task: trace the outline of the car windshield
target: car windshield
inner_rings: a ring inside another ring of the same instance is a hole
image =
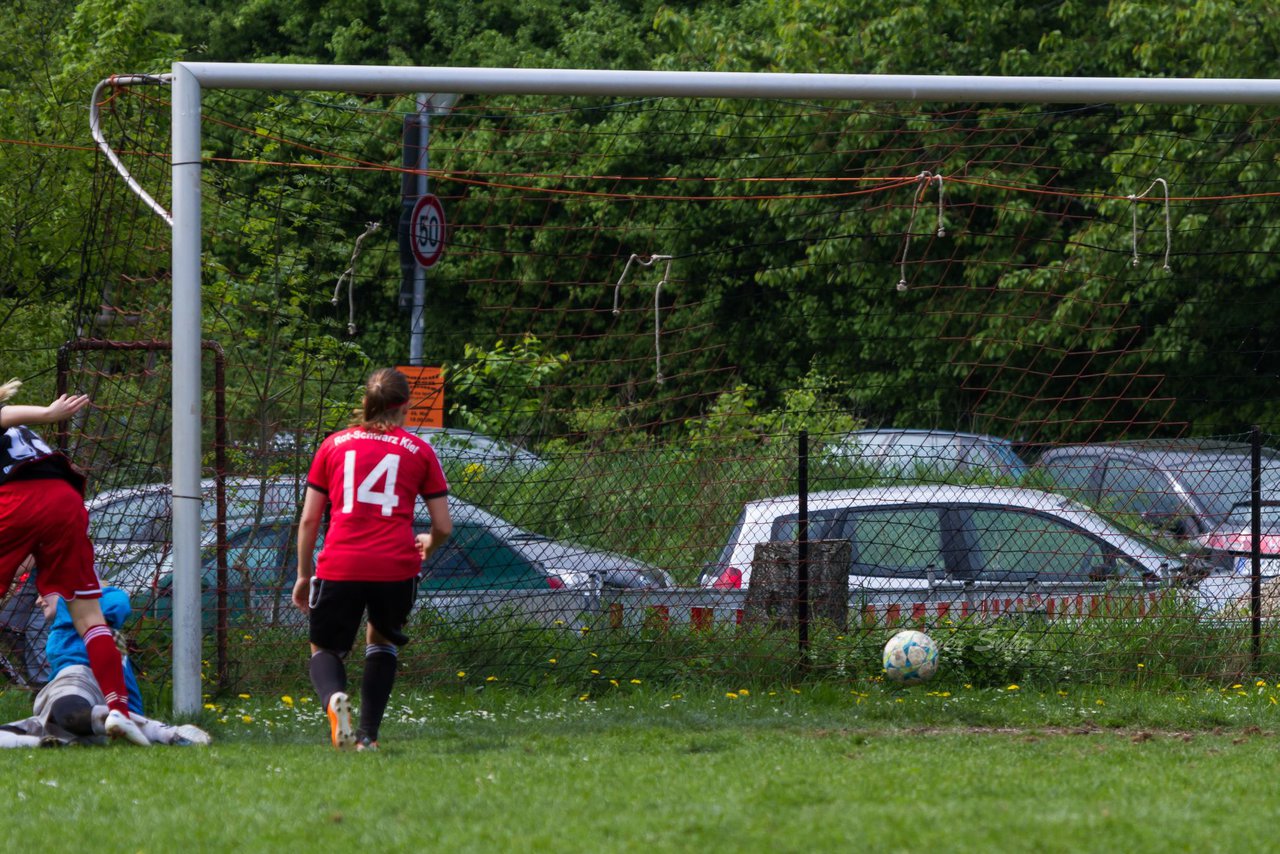
[[[1179,473],[1187,491],[1197,499],[1211,515],[1225,517],[1232,513],[1232,507],[1248,497],[1251,487],[1251,462],[1248,457],[1233,454],[1195,460]],[[1274,464],[1263,466],[1262,475],[1264,482],[1280,481],[1280,468]]]
[[[1252,507],[1248,502],[1234,505],[1223,527],[1241,530],[1248,530],[1252,522]],[[1280,503],[1275,506],[1270,506],[1265,502],[1274,501],[1280,501],[1280,496],[1264,496],[1264,502],[1260,509],[1261,524],[1264,529],[1271,528],[1280,528]]]

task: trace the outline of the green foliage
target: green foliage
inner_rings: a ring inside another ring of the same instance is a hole
[[[547,387],[569,364],[568,353],[545,353],[546,346],[536,336],[526,335],[511,346],[500,340],[489,350],[470,344],[465,345],[463,363],[446,366],[442,373],[452,395],[449,411],[466,427],[494,436],[510,437],[522,445],[541,432]]]

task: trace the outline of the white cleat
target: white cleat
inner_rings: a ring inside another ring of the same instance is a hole
[[[137,746],[150,747],[151,743],[138,726],[125,714],[117,710],[110,710],[105,721],[105,730],[107,735],[114,740],[124,739]]]
[[[355,746],[355,734],[350,722],[351,706],[348,695],[342,692],[333,693],[329,701],[327,711],[331,729],[331,740],[334,748],[343,751],[352,750]]]
[[[196,726],[191,724],[184,724],[177,727],[176,737],[172,743],[177,746],[206,745],[211,744],[211,737],[208,733]]]

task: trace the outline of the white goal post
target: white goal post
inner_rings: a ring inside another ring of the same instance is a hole
[[[172,397],[173,592],[173,704],[176,715],[194,714],[201,708],[201,595],[200,588],[201,450],[201,177],[201,94],[204,89],[233,89],[420,93],[706,97],[733,99],[801,98],[811,100],[996,103],[1280,104],[1280,80],[1015,77],[632,71],[576,69],[393,67],[236,63],[179,62],[172,65]]]

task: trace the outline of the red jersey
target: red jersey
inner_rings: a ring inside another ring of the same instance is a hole
[[[447,495],[448,485],[433,448],[424,440],[396,427],[384,434],[355,426],[328,436],[317,451],[308,475],[308,485],[329,495],[330,521],[316,565],[316,578],[343,581],[399,581],[414,577],[421,567],[412,526],[417,496],[429,499]]]

